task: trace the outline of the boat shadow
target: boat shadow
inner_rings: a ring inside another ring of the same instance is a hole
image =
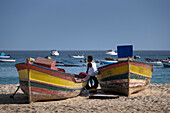
[[[30,104],[28,96],[27,96],[23,93],[16,93],[14,97],[12,99],[12,95],[14,94],[10,93],[12,94],[0,94],[0,104]],[[49,102],[60,101],[65,100],[68,98],[64,99],[59,99],[45,100],[41,100],[35,102]],[[76,98],[75,96],[74,98]]]
[[[98,99],[102,100],[109,99],[116,99],[120,97],[117,95],[109,95],[103,94],[105,95],[93,95],[89,96],[89,99]]]
[[[116,99],[120,97],[121,96],[126,96],[124,95],[119,93],[113,92],[115,93],[111,92],[113,93],[108,93],[104,92],[100,89],[95,90],[97,91],[91,92],[87,92],[86,90],[79,95],[79,96],[86,97],[90,97],[87,99],[98,99],[102,100],[107,99]]]
[[[152,92],[148,89],[147,89],[135,92],[128,96],[124,94],[118,92],[114,92],[108,93],[110,92],[104,92],[100,89],[99,88],[96,92],[88,93],[84,92],[86,93],[82,93],[78,96],[82,96],[89,97],[88,99],[98,99],[102,100],[107,99],[117,99],[121,97],[125,98],[129,98],[130,96],[130,98],[133,97],[131,98],[136,97],[142,96],[146,95],[144,96],[150,95],[146,93],[148,92]]]
[[[12,98],[10,97],[14,94],[11,93],[12,94],[0,94],[0,104],[28,104],[29,103],[28,98],[27,96],[22,93],[19,93],[15,94],[16,95]]]

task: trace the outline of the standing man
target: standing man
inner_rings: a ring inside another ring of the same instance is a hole
[[[93,61],[93,57],[92,56],[88,56],[88,60],[87,69],[86,73],[89,75],[90,75],[90,79],[89,79],[91,87],[90,88],[89,84],[86,85],[86,89],[88,89],[95,88],[95,90],[98,86],[98,81],[96,77],[95,76],[97,72],[96,62],[95,64],[95,62],[91,62]],[[93,82],[94,80],[94,84],[93,86]]]

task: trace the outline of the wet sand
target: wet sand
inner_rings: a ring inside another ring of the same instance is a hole
[[[129,113],[130,112],[137,112],[142,113],[144,112],[153,113],[157,112],[166,113],[170,112],[170,84],[150,84],[149,88],[140,92],[133,94],[129,97],[124,96],[120,95],[115,95],[111,98],[106,98],[102,97],[98,98],[89,98],[89,96],[85,96],[83,95],[72,98],[61,100],[45,101],[30,103],[29,105],[28,100],[28,99],[23,93],[21,90],[18,91],[13,99],[9,97],[14,93],[17,88],[18,84],[11,84],[9,85],[0,85],[0,113],[13,113],[17,112],[21,113],[26,112],[38,113],[59,112],[67,112],[65,113],[71,112],[75,113],[76,112],[106,112],[112,112],[116,113],[125,112]]]

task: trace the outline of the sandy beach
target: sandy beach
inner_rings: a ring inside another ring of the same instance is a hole
[[[138,113],[149,112],[149,113],[156,112],[166,113],[170,112],[170,84],[150,84],[149,88],[138,93],[134,94],[129,97],[119,95],[115,95],[111,98],[102,98],[104,97],[96,98],[89,98],[89,96],[85,96],[83,95],[72,98],[62,100],[44,101],[31,103],[29,104],[27,98],[20,89],[15,95],[14,99],[10,98],[10,96],[14,93],[17,88],[18,84],[11,84],[9,85],[0,85],[0,112],[3,113],[28,112],[37,113],[44,112],[42,113],[55,112],[106,112],[112,112],[116,113],[123,112],[140,112]]]

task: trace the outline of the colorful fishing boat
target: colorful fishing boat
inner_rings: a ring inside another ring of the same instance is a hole
[[[61,99],[65,99],[70,97],[74,97],[78,95],[79,95],[86,85],[89,78],[89,76],[81,73],[78,75],[73,74],[69,73],[66,73],[64,69],[59,68],[55,68],[55,60],[47,59],[38,57],[33,63],[34,64],[31,64],[29,59],[27,59],[27,63],[23,63],[17,64],[15,65],[17,69],[19,74],[19,78],[20,86],[22,90],[29,98],[29,102],[33,102],[41,100],[46,100]]]
[[[146,63],[135,61],[133,60],[132,55],[133,57],[132,53],[133,49],[132,46],[118,46],[118,57],[118,63],[111,64],[98,68],[99,72],[99,74],[97,77],[99,81],[101,88],[104,92],[115,93],[121,93],[126,95],[129,96],[133,93],[138,92],[145,89],[149,86],[151,77],[152,77],[153,67],[153,66]],[[126,52],[129,50],[131,50],[130,54]],[[122,51],[122,48],[125,49],[123,52],[120,52],[119,51]],[[119,55],[121,54],[125,54],[127,53],[127,55]],[[127,47],[129,49],[126,49]],[[127,58],[128,57],[130,58]]]

